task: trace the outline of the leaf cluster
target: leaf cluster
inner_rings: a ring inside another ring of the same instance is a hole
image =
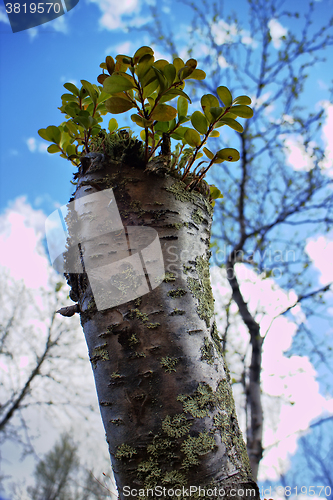
[[[240,133],[244,130],[236,118],[252,118],[251,99],[247,96],[240,96],[233,99],[230,90],[224,86],[217,87],[216,94],[204,94],[201,99],[201,109],[188,114],[188,105],[192,101],[184,90],[187,80],[203,80],[206,76],[205,72],[197,68],[197,61],[192,58],[185,62],[177,56],[171,63],[163,59],[155,60],[153,50],[145,45],[136,51],[133,57],[118,54],[114,60],[110,55],[100,65],[102,72],[97,79],[99,85],[94,85],[85,80],[81,80],[82,88],[78,89],[73,83],[67,83],[63,86],[69,93],[62,94],[62,105],[59,109],[66,115],[66,121],[59,126],[50,126],[37,132],[41,137],[52,143],[48,148],[49,153],[61,152],[61,156],[68,159],[78,166],[80,162],[80,156],[88,152],[93,138],[101,132],[102,116],[108,113],[119,114],[132,110],[131,120],[142,129],[140,136],[145,146],[145,160],[147,164],[154,156],[160,146],[162,153],[170,155],[170,167],[179,171],[183,180],[191,173],[191,190],[201,181],[210,167],[215,163],[239,160],[239,152],[232,148],[223,148],[214,153],[205,146],[208,138],[219,137],[218,128],[226,125]],[[119,127],[115,118],[111,118],[108,127],[110,134],[115,133]],[[207,157],[191,172],[194,162],[203,156]],[[171,139],[177,141],[175,150],[171,155],[170,144]],[[208,164],[204,167],[200,167],[204,163]]]

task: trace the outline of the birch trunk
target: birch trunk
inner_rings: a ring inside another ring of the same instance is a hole
[[[212,208],[206,196],[198,192],[187,191],[183,182],[169,174],[167,157],[157,157],[146,169],[138,154],[138,143],[129,138],[123,150],[114,144],[105,154],[91,153],[83,160],[74,199],[78,200],[92,193],[112,188],[121,218],[128,235],[133,228],[152,228],[157,231],[162,250],[165,274],[160,285],[136,299],[98,311],[88,274],[68,274],[72,299],[79,303],[81,319],[94,375],[100,408],[120,498],[152,498],[163,492],[162,498],[186,498],[197,498],[202,487],[200,498],[219,498],[218,489],[224,489],[227,498],[259,498],[257,486],[252,480],[246,448],[238,425],[227,367],[224,362],[220,340],[214,319],[214,302],[210,282],[209,267]],[[98,264],[95,269],[103,267],[109,254],[115,251],[107,237],[99,236],[97,255],[90,256],[89,244],[81,242],[77,265],[94,256]],[[85,217],[85,240],[93,231],[94,219]],[[230,493],[230,488],[241,488],[243,493]],[[153,495],[146,490],[157,488]],[[133,277],[133,290],[138,285]],[[124,256],[115,254],[118,260]],[[143,248],[145,241],[138,243]]]

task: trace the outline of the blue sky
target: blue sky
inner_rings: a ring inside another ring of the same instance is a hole
[[[68,81],[79,83],[80,78],[96,83],[99,65],[108,54],[113,55],[126,50],[131,54],[140,46],[149,43],[147,32],[139,29],[144,24],[153,22],[150,7],[154,1],[130,0],[119,2],[114,0],[94,1],[80,0],[78,5],[62,17],[36,28],[13,34],[8,24],[3,5],[0,4],[1,79],[0,85],[1,95],[1,176],[0,209],[6,207],[9,201],[24,194],[33,206],[42,208],[47,212],[52,211],[54,203],[66,203],[71,190],[70,180],[73,166],[56,155],[45,154],[47,144],[37,134],[37,130],[51,124],[58,124],[64,119],[57,107],[61,104],[60,97],[64,91],[62,84]],[[181,51],[186,42],[188,23],[190,17],[188,8],[180,2],[159,2],[159,10],[164,17],[164,26],[172,32]],[[332,55],[329,62],[319,64],[315,75],[311,75],[306,96],[316,102],[329,96],[327,89],[331,81]],[[327,18],[327,10],[332,7],[332,0],[316,2],[316,15],[314,21],[322,23]],[[241,0],[236,4],[239,16],[246,11],[245,2]],[[304,8],[304,3],[295,1],[288,5],[295,10]],[[224,9],[226,13],[233,8],[233,2],[226,2]]]
[[[81,78],[96,83],[100,63],[109,55],[115,56],[119,53],[133,54],[138,47],[151,43],[147,32],[141,29],[143,25],[153,23],[151,8],[155,0],[81,0],[73,10],[58,19],[39,27],[13,34],[7,21],[2,0],[0,6],[0,96],[1,106],[0,129],[0,233],[4,233],[11,228],[12,241],[1,237],[3,259],[0,264],[11,262],[12,272],[16,279],[24,278],[28,286],[46,285],[48,271],[45,256],[39,262],[34,249],[43,232],[44,220],[57,206],[66,204],[73,190],[70,180],[75,169],[68,161],[46,152],[48,144],[38,136],[37,129],[60,124],[64,117],[57,108],[61,105],[60,95],[65,92],[63,85],[67,81],[78,84]],[[279,335],[279,346],[274,342],[266,347],[285,361],[280,375],[295,380],[295,370],[305,371],[307,378],[298,379],[313,397],[312,413],[305,413],[304,399],[292,406],[294,413],[285,412],[282,422],[295,421],[303,414],[302,429],[323,409],[332,409],[332,399],[325,403],[316,384],[316,374],[306,357],[288,363],[283,357],[283,352],[290,347],[295,328],[286,320],[275,327]],[[317,65],[315,72],[311,73],[304,94],[304,103],[314,111],[321,101],[326,101],[327,111],[323,132],[319,139],[326,145],[328,169],[332,168],[333,150],[333,111],[328,102],[330,95],[329,90],[332,80],[333,55],[331,47],[327,54],[328,60]],[[165,28],[172,32],[181,55],[187,40],[190,9],[181,3],[173,0],[158,3],[158,9],[163,14]],[[317,269],[319,286],[333,280],[332,245],[323,236],[309,245],[309,251]],[[267,279],[261,292],[257,292],[257,302],[253,305],[254,311],[264,296],[270,296],[270,304],[265,303],[267,324],[275,314],[271,306],[278,299],[281,305],[289,304],[293,297],[280,290],[270,291],[264,287],[274,285]],[[306,169],[309,159],[299,143],[299,138],[295,137],[287,143],[286,160],[296,169]],[[333,0],[316,1],[316,13],[313,19],[313,30],[327,21],[327,14],[333,12]],[[235,2],[226,0],[223,11],[226,15],[235,7],[245,22],[246,2],[242,0]],[[276,50],[288,25],[287,21],[283,26],[272,23],[271,32]],[[254,274],[244,277],[244,289],[250,301],[252,283],[258,283]],[[293,10],[302,10],[309,3],[293,0],[285,6]],[[295,440],[287,441],[281,453],[283,457],[295,449]],[[17,241],[24,239],[27,244],[25,256],[16,253]],[[288,435],[283,425],[275,436],[272,430],[267,441]],[[293,398],[299,397],[296,383],[291,382]],[[224,25],[220,24],[216,37],[225,37]],[[215,285],[217,296],[223,281],[223,277],[219,277]],[[303,313],[299,309],[294,315],[297,319]],[[163,56],[161,49],[157,47],[157,57]],[[268,462],[267,470],[272,471],[275,467]],[[26,230],[29,225],[34,228],[34,234]],[[40,269],[37,285],[35,269]],[[17,261],[13,265],[13,255]]]
[[[79,4],[67,14],[40,27],[13,34],[9,25],[5,23],[4,7],[1,6],[0,25],[1,55],[1,133],[1,208],[18,195],[27,194],[29,201],[46,209],[52,201],[63,203],[68,199],[72,166],[58,157],[45,154],[45,144],[37,134],[37,130],[50,124],[59,124],[63,118],[57,108],[60,104],[60,96],[63,92],[63,83],[83,79],[95,82],[99,65],[108,54],[117,55],[119,49],[127,49],[131,52],[139,46],[150,42],[145,31],[137,31],[137,27],[152,20],[148,2],[129,0],[121,2],[121,7],[115,2],[90,2],[80,0]],[[186,35],[186,26],[181,22],[187,18],[188,9],[177,2],[177,16],[175,16],[175,2],[161,7],[168,23],[172,28],[181,49]],[[312,87],[317,94],[321,93],[323,98],[328,97],[324,87],[329,84],[331,63],[320,64],[320,73],[316,75]],[[318,3],[318,20],[322,21],[327,12],[327,7],[332,4],[331,0],[324,0]],[[127,22],[133,26],[128,31],[123,27]],[[178,30],[174,28],[173,22],[177,18]],[[295,1],[295,6],[301,3]]]

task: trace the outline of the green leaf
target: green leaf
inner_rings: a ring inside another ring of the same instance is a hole
[[[219,189],[214,185],[210,185],[210,198],[214,200],[218,199],[223,198],[223,196]]]
[[[112,75],[115,69],[115,64],[114,60],[111,56],[107,56],[106,59],[106,68],[110,75]]]
[[[72,93],[78,97],[80,93],[79,94],[79,90],[74,84],[70,83],[65,83],[63,86]]]
[[[86,89],[94,104],[97,102],[97,91],[96,91],[91,83],[85,80],[81,80],[81,82],[82,86]]]
[[[134,104],[128,100],[117,96],[114,96],[105,101],[105,106],[107,110],[113,114],[117,114],[125,112],[134,107]]]
[[[249,106],[243,105],[235,105],[230,108],[231,113],[237,116],[244,118],[251,118],[253,115],[253,111]]]
[[[209,112],[212,116],[214,122],[215,121],[222,115],[224,108],[218,107],[211,107]]]
[[[47,149],[48,152],[52,154],[56,153],[61,152],[61,150],[59,146],[55,144],[51,144]]]
[[[145,123],[144,119],[140,116],[136,114],[132,114],[134,115],[131,115],[131,120],[139,126],[143,128],[145,128]]]
[[[61,131],[58,127],[54,126],[48,126],[46,129],[46,133],[50,139],[47,139],[57,144],[59,144],[61,139]]]
[[[232,96],[228,88],[224,86],[219,86],[217,89],[217,93],[219,97],[223,103],[225,107],[227,107],[231,106],[232,102]]]
[[[143,92],[142,93],[143,99],[145,99],[153,94],[156,89],[158,88],[159,84],[159,82],[157,78],[154,78],[149,84],[143,88]]]
[[[104,82],[108,77],[108,75],[106,74],[100,74],[97,78],[97,80],[102,86]]]
[[[172,64],[168,64],[164,66],[163,71],[164,74],[167,79],[169,86],[171,86],[174,81],[176,77],[176,69],[174,65]]]
[[[45,128],[42,128],[38,130],[38,133],[40,137],[47,141],[51,141],[51,139],[49,137]]]
[[[111,134],[113,132],[118,128],[118,124],[115,118],[112,118],[109,120],[108,129]]]
[[[158,104],[155,108],[152,113],[151,113],[149,118],[155,120],[164,122],[169,121],[176,117],[177,115],[177,110],[173,107],[169,105],[162,104]]]
[[[104,91],[110,94],[114,94],[120,92],[126,91],[131,89],[135,87],[135,84],[125,77],[121,75],[112,75],[105,80],[103,84]]]
[[[234,99],[233,104],[248,105],[250,105],[252,101],[251,100],[249,97],[244,95],[245,96],[240,96]]]
[[[207,157],[211,160],[213,159],[215,155],[211,152],[208,148],[204,147],[203,150]]]
[[[194,69],[190,67],[186,66],[183,66],[177,73],[177,77],[178,75],[179,80],[183,80],[189,77],[194,71]]]
[[[148,85],[152,82],[157,79],[157,77],[153,68],[154,67],[150,67],[146,74],[141,78],[140,82],[142,87],[144,87]]]
[[[182,96],[180,96],[177,101],[177,109],[179,117],[186,117],[188,109],[188,101]]]
[[[173,60],[173,65],[175,66],[177,73],[178,73],[180,69],[184,67],[185,65],[184,61],[180,58],[179,59],[178,57]]]
[[[174,89],[174,88],[169,90],[163,94],[159,101],[161,103],[171,100],[178,96],[182,96],[190,102],[192,102],[191,101],[188,95],[180,89]]]
[[[175,135],[176,133],[179,137],[183,138],[184,137],[187,130],[193,130],[188,127],[179,127],[175,130]]]
[[[130,64],[130,60],[128,57],[128,56],[120,54],[116,56],[115,72],[126,72]]]
[[[186,76],[182,79],[189,79],[202,80],[206,78],[206,73],[202,70],[198,69],[194,69],[190,74],[189,76]]]
[[[160,89],[160,93],[164,92],[167,88],[168,87],[168,83],[167,80],[162,72],[154,66],[151,68],[154,70],[159,83]]]
[[[161,71],[163,71],[163,68],[170,63],[168,61],[163,59],[161,59],[157,60],[154,64],[154,67]]]
[[[71,94],[66,93],[61,96],[62,101],[67,102],[71,101],[76,102],[78,102],[78,100],[77,96],[76,96],[72,94]]]
[[[202,134],[206,134],[206,133],[208,129],[208,123],[206,118],[203,113],[200,112],[200,111],[196,111],[192,114],[191,118],[191,122],[193,126],[196,130]]]
[[[167,122],[163,122],[159,121],[155,124],[154,129],[157,132],[167,132],[169,130],[169,126]]]
[[[66,148],[66,154],[69,156],[75,155],[76,153],[76,149],[74,144],[69,144]]]
[[[231,148],[225,148],[220,150],[216,153],[217,157],[225,161],[227,161],[234,162],[239,160],[240,159],[240,155],[238,151],[238,150]]]
[[[136,51],[133,57],[133,60],[134,64],[137,64],[143,56],[147,55],[154,55],[154,51],[148,46],[142,46]]]
[[[219,121],[217,122],[215,126],[218,127],[225,125],[227,125],[231,128],[241,133],[243,132],[243,128],[241,124],[235,120],[231,118],[228,118],[224,117]]]
[[[184,137],[185,139],[188,144],[193,147],[197,147],[200,146],[201,142],[201,139],[199,134],[196,130],[190,129],[189,129],[185,132]]]
[[[78,131],[77,133],[77,127],[72,120],[70,120],[66,122],[66,126],[69,131],[70,132],[74,135],[77,135]]]
[[[209,121],[211,122],[213,121],[212,116],[210,112],[210,108],[213,107],[218,108],[219,106],[219,102],[216,96],[215,96],[211,94],[206,94],[202,96],[201,101],[201,105],[204,112]]]
[[[139,80],[142,84],[142,81],[154,62],[154,57],[148,54],[143,57],[142,58],[140,62],[137,66],[135,70]]]

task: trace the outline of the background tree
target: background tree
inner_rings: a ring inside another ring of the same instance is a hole
[[[107,487],[97,480],[91,472],[82,468],[79,458],[78,449],[71,439],[70,435],[65,433],[61,435],[59,440],[49,452],[39,462],[36,466],[34,474],[35,480],[35,485],[28,488],[29,497],[32,500],[102,500],[107,498],[111,499],[116,497]]]
[[[318,30],[312,28],[312,20],[316,13],[315,3],[309,2],[301,13],[285,7],[285,2],[249,0],[246,20],[229,10],[220,2],[189,3],[189,35],[182,50],[189,55],[200,48],[202,55],[200,62],[208,74],[208,78],[200,83],[202,89],[214,94],[215,85],[222,82],[235,92],[241,87],[254,99],[254,117],[245,124],[243,133],[239,135],[240,163],[217,165],[210,175],[225,197],[218,204],[214,218],[213,239],[216,245],[212,262],[226,268],[232,297],[249,332],[249,349],[242,350],[244,363],[242,381],[245,400],[247,447],[252,468],[256,478],[262,454],[263,417],[260,384],[262,350],[266,332],[262,330],[244,299],[238,263],[251,267],[260,276],[271,276],[286,290],[293,290],[298,294],[294,304],[301,303],[307,316],[296,337],[296,342],[316,343],[316,354],[310,348],[305,351],[316,364],[328,359],[327,343],[318,331],[315,339],[307,323],[312,314],[322,314],[324,296],[331,291],[331,285],[317,286],[312,263],[306,251],[306,239],[311,236],[327,233],[332,225],[332,180],[329,170],[331,166],[320,137],[325,113],[325,105],[307,101],[305,95],[307,79],[324,60],[325,51],[333,44],[332,18]],[[154,12],[156,31],[148,30],[154,41],[172,54],[177,55],[172,31],[166,32],[167,28],[156,7]],[[297,149],[302,159],[293,167],[288,160],[290,148]],[[223,333],[224,347],[228,351],[228,329]],[[284,313],[290,312],[292,305]]]
[[[36,445],[40,445],[40,438],[47,422],[48,432],[43,442],[50,440],[75,420],[87,439],[89,435],[99,444],[94,411],[95,394],[87,361],[86,347],[81,335],[77,318],[72,318],[70,323],[55,312],[68,301],[68,288],[58,275],[50,268],[49,282],[47,288],[32,289],[27,287],[22,280],[18,281],[13,278],[8,270],[1,268],[0,296],[2,307],[2,313],[0,323],[0,350],[1,396],[0,417],[1,467],[2,473],[0,489],[3,491],[11,487],[10,464],[15,455],[28,459],[22,466],[25,470],[36,455]],[[21,493],[16,493],[19,499],[22,492],[26,490],[24,484],[19,485],[21,477],[15,477],[15,484]],[[94,464],[109,473],[108,467],[102,462]],[[77,427],[74,438],[80,439]]]

